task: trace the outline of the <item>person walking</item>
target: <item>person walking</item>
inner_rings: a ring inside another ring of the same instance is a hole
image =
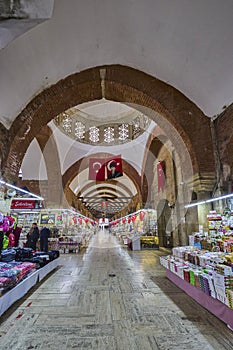
[[[48,239],[50,235],[51,232],[49,228],[47,227],[43,227],[41,231],[40,232],[40,251],[48,252]]]

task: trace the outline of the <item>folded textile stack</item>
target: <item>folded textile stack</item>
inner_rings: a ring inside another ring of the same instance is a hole
[[[13,288],[16,284],[17,283],[15,279],[8,277],[0,277],[0,296],[2,295],[10,289]]]
[[[17,269],[19,269],[21,271],[20,276],[20,280],[24,279],[25,278],[32,272],[35,270],[36,264],[34,263],[29,262],[25,262],[17,265]]]
[[[9,262],[15,259],[16,251],[12,248],[7,248],[9,249],[2,250],[1,254],[1,258],[2,262]]]

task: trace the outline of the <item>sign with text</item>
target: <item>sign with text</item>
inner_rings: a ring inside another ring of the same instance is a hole
[[[11,209],[35,209],[35,200],[31,200],[17,199],[12,199],[11,205]]]

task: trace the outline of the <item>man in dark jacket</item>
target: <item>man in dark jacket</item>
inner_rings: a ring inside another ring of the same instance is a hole
[[[34,250],[36,250],[37,240],[38,242],[39,236],[39,230],[37,224],[38,223],[33,223],[31,228],[27,236],[27,241],[26,245]]]
[[[41,231],[40,232],[40,251],[48,252],[48,239],[50,235],[51,232],[49,228],[47,227],[43,227]]]

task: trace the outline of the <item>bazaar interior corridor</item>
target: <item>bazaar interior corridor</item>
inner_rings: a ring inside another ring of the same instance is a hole
[[[159,263],[159,257],[168,253],[161,250],[129,251],[118,243],[117,239],[106,232],[100,231],[92,240],[87,250],[77,254],[63,254],[60,258],[59,267],[42,282],[31,290],[26,296],[15,304],[1,317],[0,334],[0,348],[7,350],[46,349],[76,349],[147,350],[200,349],[211,350],[232,349],[233,341],[233,332],[227,326],[199,305],[165,277],[165,270]]]

